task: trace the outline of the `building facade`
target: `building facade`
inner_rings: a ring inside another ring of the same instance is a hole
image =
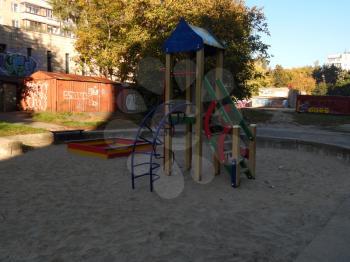
[[[0,75],[15,76],[28,76],[38,70],[78,74],[82,74],[82,69],[76,62],[77,53],[74,47],[75,39],[73,34],[67,29],[70,25],[68,21],[63,22],[53,16],[52,6],[46,0],[0,0]]]
[[[328,65],[334,65],[348,71],[350,70],[350,52],[345,52],[341,54],[328,55],[326,63]]]

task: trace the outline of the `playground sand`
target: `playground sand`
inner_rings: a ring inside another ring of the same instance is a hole
[[[156,192],[149,193],[147,180],[137,182],[135,191],[130,189],[130,177],[125,158],[105,160],[68,154],[64,145],[59,145],[29,152],[19,157],[0,162],[0,261],[132,261],[212,261],[292,261],[322,229],[338,206],[349,194],[350,179],[347,164],[335,159],[293,151],[265,149],[258,149],[257,179],[253,181],[243,178],[240,189],[231,189],[227,174],[213,178],[209,175],[205,175],[205,184],[194,183],[189,174],[179,176],[183,153],[178,156],[179,167],[172,178],[161,178],[156,184]],[[205,160],[204,174],[208,173],[212,168],[209,160]]]

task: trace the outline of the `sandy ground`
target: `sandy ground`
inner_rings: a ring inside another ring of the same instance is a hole
[[[77,156],[68,153],[63,144],[29,152],[22,156],[0,163],[0,261],[50,261],[54,262],[69,261],[160,261],[293,261],[319,232],[343,200],[349,196],[350,177],[345,163],[312,154],[280,150],[258,149],[257,177],[255,181],[243,179],[240,189],[232,189],[229,184],[229,177],[224,173],[211,181],[210,175],[206,175],[208,184],[195,183],[188,174],[180,175],[181,157],[178,158],[179,167],[171,179],[161,178],[156,184],[156,192],[150,194],[147,181],[137,181],[136,191],[131,190],[126,158],[107,160]],[[210,166],[204,169],[205,175],[211,170]]]

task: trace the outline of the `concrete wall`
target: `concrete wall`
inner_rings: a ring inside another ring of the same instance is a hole
[[[279,88],[273,87],[267,87],[265,88],[259,88],[259,96],[262,97],[281,97],[288,98],[290,90],[288,87],[283,87]]]
[[[81,74],[81,67],[74,62],[77,55],[74,47],[75,39],[51,34],[29,31],[8,26],[0,26],[0,44],[6,44],[6,53],[2,55],[17,56],[20,63],[26,63],[31,65],[35,64],[35,71],[39,70],[48,71],[48,57],[47,52],[51,50],[52,71],[57,72],[66,72],[66,54],[69,54],[69,73],[77,74]],[[0,74],[7,75],[14,75],[15,73],[9,74],[4,65],[4,59],[0,57]],[[27,57],[28,48],[32,49],[31,54],[31,58]],[[18,62],[14,62],[12,66],[18,66]],[[27,66],[19,65],[25,68],[29,68]],[[15,72],[19,70],[11,70]]]
[[[270,87],[268,88],[260,88],[259,91],[259,95],[257,96],[252,97],[251,102],[252,100],[252,107],[274,107],[272,108],[284,107],[289,106],[287,107],[295,108],[296,106],[296,98],[298,94],[298,91],[296,90],[285,87],[279,88]]]

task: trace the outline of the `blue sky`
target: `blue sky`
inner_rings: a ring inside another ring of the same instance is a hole
[[[269,51],[274,57],[270,59],[270,66],[273,67],[277,64],[281,64],[283,67],[288,68],[309,65],[313,65],[315,61],[319,61],[320,65],[324,63],[327,55],[331,54],[344,52],[345,50],[350,51],[350,0],[246,0],[246,3],[249,7],[255,5],[264,8],[271,35],[263,38],[265,43],[271,45]]]

